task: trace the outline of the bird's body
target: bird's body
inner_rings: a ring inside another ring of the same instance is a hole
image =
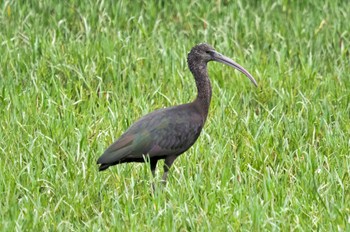
[[[153,175],[154,175],[157,162],[161,159],[165,159],[163,180],[166,180],[168,171],[175,159],[193,145],[199,136],[206,120],[208,113],[211,97],[211,86],[206,66],[208,62],[213,60],[230,65],[242,72],[256,85],[254,78],[242,67],[228,58],[216,52],[210,45],[204,44],[200,44],[192,48],[188,56],[188,65],[195,79],[198,92],[196,99],[190,103],[158,110],[148,114],[138,120],[116,141],[111,145],[97,161],[100,165],[99,170],[102,171],[113,165],[128,162],[144,162],[149,160]]]
[[[156,160],[163,159],[170,156],[177,156],[187,150],[197,139],[203,127],[205,120],[195,106],[195,103],[191,103],[178,106],[157,110],[141,118],[136,122],[113,144],[105,151],[106,156],[100,157],[99,162],[101,163],[100,170],[104,170],[110,166],[120,163],[131,162],[145,162],[145,156],[148,156],[151,161]]]

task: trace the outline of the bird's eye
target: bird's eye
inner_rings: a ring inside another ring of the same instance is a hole
[[[211,51],[209,50],[206,51],[207,54],[211,54]]]

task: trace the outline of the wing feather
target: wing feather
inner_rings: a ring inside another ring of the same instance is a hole
[[[172,154],[179,155],[188,149],[197,139],[200,133],[204,123],[203,117],[194,109],[185,105],[174,107],[155,111],[145,116],[136,122],[115,142],[108,148],[98,160],[97,163],[101,165],[99,170],[103,170],[113,165],[130,160],[141,159],[147,154],[151,157],[159,156],[162,157]]]

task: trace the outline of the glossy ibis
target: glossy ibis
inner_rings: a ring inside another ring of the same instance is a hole
[[[201,132],[207,117],[212,94],[212,89],[207,70],[207,62],[212,61],[221,62],[238,70],[247,76],[256,87],[257,83],[251,74],[241,66],[230,59],[215,51],[212,46],[203,43],[193,47],[188,55],[187,59],[189,68],[195,79],[198,92],[195,100],[190,103],[157,110],[141,118],[136,122],[116,141],[111,145],[97,161],[100,165],[98,170],[102,171],[113,165],[129,162],[144,162],[149,159],[151,171],[154,177],[155,171],[158,160],[165,158],[163,180],[165,184],[166,182],[168,171],[176,158],[187,150],[194,144]]]

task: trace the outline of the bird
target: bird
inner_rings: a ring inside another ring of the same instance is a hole
[[[219,53],[210,45],[205,43],[201,43],[193,47],[188,54],[187,59],[188,66],[195,80],[197,91],[197,97],[190,103],[170,107],[156,110],[142,117],[132,125],[111,145],[106,150],[98,159],[99,171],[106,170],[111,166],[123,163],[136,162],[148,162],[154,178],[158,160],[164,159],[164,172],[162,178],[162,182],[166,184],[169,170],[177,157],[189,149],[197,140],[202,130],[207,118],[212,95],[212,88],[207,69],[207,63],[211,61],[219,62],[227,65],[239,71],[249,78],[252,83],[257,87],[257,83],[253,76],[243,67],[229,58]]]

